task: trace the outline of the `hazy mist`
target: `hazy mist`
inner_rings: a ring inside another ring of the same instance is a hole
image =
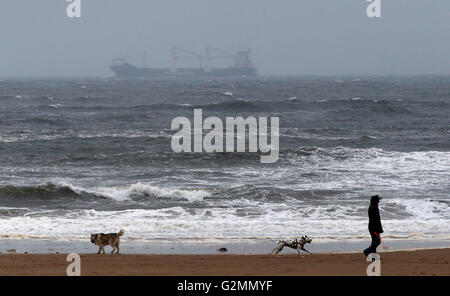
[[[261,75],[325,75],[348,74],[435,74],[450,73],[450,0],[382,0],[382,18],[367,18],[366,7],[370,4],[364,0],[221,0],[82,0],[82,18],[70,18],[66,17],[66,8],[69,3],[64,0],[2,0],[0,6],[0,77],[71,76],[113,76],[108,67],[114,58],[147,51],[146,65],[170,67],[169,48],[175,45],[203,54],[206,45],[230,51],[251,47],[253,51],[253,60]],[[140,65],[141,61],[137,60],[135,64]]]

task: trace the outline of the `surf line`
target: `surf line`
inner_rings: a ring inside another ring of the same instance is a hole
[[[274,163],[278,161],[279,155],[279,117],[270,117],[270,130],[269,132],[268,117],[258,117],[250,116],[244,119],[242,116],[225,118],[225,128],[221,118],[214,116],[208,117],[203,121],[203,116],[202,109],[194,109],[194,121],[192,126],[190,118],[180,116],[173,119],[171,125],[171,130],[179,130],[171,137],[171,146],[173,151],[177,153],[184,152],[205,153],[224,152],[249,152],[254,153],[261,152],[260,159],[260,163]],[[248,137],[248,150],[245,146]],[[270,145],[268,142],[268,135],[270,133]],[[203,137],[203,131],[208,132]],[[224,148],[224,139],[226,144]]]

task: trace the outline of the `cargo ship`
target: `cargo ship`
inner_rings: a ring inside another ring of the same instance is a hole
[[[114,59],[110,69],[115,73],[117,77],[124,78],[155,78],[178,77],[220,78],[239,77],[257,77],[257,71],[251,59],[251,49],[243,50],[233,53],[229,53],[219,49],[207,47],[205,51],[205,56],[177,47],[171,47],[171,58],[172,64],[170,68],[150,68],[143,66],[140,67],[132,65],[128,60],[129,57],[125,57]],[[233,63],[228,67],[221,68],[212,66],[214,59],[230,59]],[[193,59],[199,62],[199,67],[181,67],[178,65],[181,59]]]

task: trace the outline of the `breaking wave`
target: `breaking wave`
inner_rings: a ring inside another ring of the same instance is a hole
[[[199,201],[206,197],[210,196],[209,192],[202,190],[196,190],[164,188],[146,184],[138,183],[127,186],[107,187],[86,188],[62,182],[55,183],[50,182],[32,186],[16,186],[12,185],[0,186],[0,198],[42,199],[63,199],[67,198],[74,199],[99,198],[106,198],[117,201],[122,201],[137,198],[161,198],[178,199],[190,201]]]

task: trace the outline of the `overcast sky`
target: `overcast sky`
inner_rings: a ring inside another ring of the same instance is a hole
[[[82,18],[72,20],[66,16],[66,0],[0,0],[0,77],[64,76],[113,76],[108,67],[114,58],[148,50],[146,62],[149,66],[169,66],[169,48],[174,45],[202,53],[207,45],[230,51],[251,47],[253,51],[253,59],[258,68],[260,74],[305,75],[365,74],[407,74],[450,73],[450,0],[382,0],[382,18],[372,20],[366,16],[366,7],[370,4],[364,0],[135,0],[82,0]],[[142,62],[136,59],[137,66]]]

